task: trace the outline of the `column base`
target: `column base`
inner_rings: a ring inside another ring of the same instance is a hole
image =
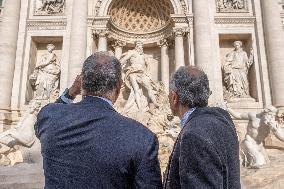
[[[20,118],[23,114],[18,110],[14,110],[0,109],[0,133],[1,133],[9,129],[17,124]]]

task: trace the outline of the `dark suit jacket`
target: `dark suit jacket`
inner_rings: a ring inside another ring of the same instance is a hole
[[[177,140],[169,162],[168,169],[165,175],[164,188],[169,189],[233,189],[237,189],[241,188],[240,183],[239,147],[239,145],[235,127],[228,113],[220,108],[212,108],[206,107],[204,108],[197,108],[189,118],[186,125],[182,130]]]
[[[115,189],[134,188],[157,189],[162,188],[159,163],[157,158],[158,150],[158,144],[156,136],[149,130],[141,124],[131,119],[125,117],[116,112],[108,103],[101,99],[94,97],[87,97],[80,102],[72,104],[65,104],[57,103],[49,104],[40,111],[35,129],[42,146],[43,163],[45,178],[45,188],[88,189],[88,188],[101,189]]]

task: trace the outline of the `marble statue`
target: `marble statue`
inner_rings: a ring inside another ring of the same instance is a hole
[[[226,60],[222,67],[223,73],[223,78],[225,90],[225,100],[229,101],[234,99],[245,98],[250,98],[249,87],[248,75],[250,67],[251,67],[254,62],[253,57],[253,51],[251,48],[251,52],[250,57],[248,57],[246,52],[242,49],[242,42],[240,41],[235,41],[234,44],[234,50],[226,55]]]
[[[57,98],[58,94],[59,81],[60,75],[60,69],[59,60],[55,53],[53,52],[55,48],[56,47],[52,44],[48,44],[47,46],[47,50],[48,52],[41,57],[39,62],[37,64],[33,73],[30,77],[30,80],[34,89],[35,93],[34,98],[36,100],[48,100],[53,101]]]
[[[29,148],[33,145],[36,139],[36,137],[34,131],[34,127],[37,117],[37,115],[42,105],[40,101],[32,101],[30,104],[29,108],[25,113],[24,115],[17,124],[16,126],[0,134],[0,166],[1,162],[5,162],[2,165],[13,165],[17,163],[22,163],[23,159],[21,155],[20,148],[24,147]],[[14,158],[15,154],[17,154],[18,158]]]
[[[37,7],[36,13],[43,14],[54,14],[63,13],[64,6],[65,0],[41,0],[41,5],[38,9]]]
[[[147,90],[148,94],[149,97],[153,104],[157,107],[159,106],[156,99],[155,92],[155,83],[153,82],[147,69],[147,63],[146,63],[144,54],[143,49],[143,43],[139,41],[136,44],[136,45],[135,49],[127,51],[126,53],[122,54],[120,61],[124,68],[125,73],[124,78],[125,85],[131,90],[127,104],[125,106],[125,112],[129,111],[131,107],[133,107],[134,102],[140,111],[141,110],[142,110],[146,100],[143,97],[143,87]]]
[[[167,94],[163,83],[151,80],[147,65],[148,61],[143,52],[143,43],[137,41],[135,49],[128,51],[122,55],[120,60],[123,67],[123,74],[124,84],[121,90],[121,94],[115,105],[117,111],[126,116],[141,122],[157,135],[159,142],[159,158],[162,172],[165,171],[174,143],[180,131],[179,122],[180,122],[179,118],[172,115],[171,112]]]
[[[247,132],[244,139],[241,143],[241,152],[242,158],[241,156],[242,162],[245,167],[257,168],[261,168],[269,165],[270,161],[266,151],[263,143],[266,137],[271,133],[275,135],[279,140],[284,142],[284,129],[279,125],[277,113],[279,111],[275,107],[271,106],[260,113],[240,113],[236,112],[230,108],[227,108],[227,110],[235,119],[249,120],[247,128]]]

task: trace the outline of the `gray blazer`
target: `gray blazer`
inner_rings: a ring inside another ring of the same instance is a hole
[[[190,116],[185,127],[182,130],[176,142],[171,156],[169,162],[168,168],[165,174],[164,185],[164,189],[216,189],[240,189],[240,175],[239,152],[239,145],[235,127],[228,113],[222,109],[205,107],[206,108],[197,108]]]

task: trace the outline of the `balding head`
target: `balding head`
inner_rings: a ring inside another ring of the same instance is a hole
[[[82,74],[82,88],[87,95],[101,96],[104,97],[113,91],[117,86],[121,79],[121,66],[119,60],[109,54],[110,53],[104,52],[98,52],[88,57],[85,61],[83,65]]]
[[[181,67],[172,75],[170,83],[170,90],[175,92],[179,97],[179,100],[181,104],[190,108],[197,107],[203,107],[208,105],[208,100],[210,95],[209,82],[207,76],[204,72],[197,68],[192,66],[183,66],[185,67]]]

